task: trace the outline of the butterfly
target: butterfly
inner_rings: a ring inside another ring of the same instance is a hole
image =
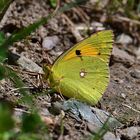
[[[110,77],[109,70],[109,61],[112,49],[113,39],[113,35],[114,37],[112,30],[105,30],[103,31],[99,31],[89,37],[78,43],[61,55],[58,58],[51,67],[49,71],[51,71],[49,73],[48,80],[51,87],[52,87],[58,92],[69,98],[74,98],[92,105],[95,105],[99,101],[106,89],[108,85]]]

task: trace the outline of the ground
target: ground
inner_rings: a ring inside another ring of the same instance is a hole
[[[19,57],[23,56],[35,63],[39,66],[42,67],[44,63],[48,64],[53,63],[56,58],[63,52],[69,48],[77,42],[86,37],[93,32],[97,31],[99,28],[108,29],[112,29],[115,35],[112,54],[110,60],[110,82],[108,87],[103,97],[97,106],[97,108],[104,110],[110,113],[122,123],[124,124],[124,127],[119,129],[120,136],[121,140],[129,138],[130,139],[140,139],[140,128],[139,130],[140,120],[140,60],[139,36],[138,29],[134,30],[138,24],[130,20],[123,20],[120,18],[114,19],[117,14],[113,16],[106,15],[108,11],[99,9],[94,11],[93,5],[88,2],[87,6],[75,8],[69,11],[57,16],[51,20],[46,25],[42,26],[29,36],[25,39],[21,41],[14,44],[10,49],[12,53],[20,55]],[[17,0],[11,4],[0,25],[1,30],[5,32],[7,35],[18,29],[33,23],[43,17],[47,16],[53,9],[48,1],[38,0],[27,1],[25,0]],[[12,63],[11,66],[14,70],[18,71],[19,75],[29,88],[31,86],[31,92],[34,96],[35,104],[41,113],[48,114],[46,113],[55,101],[64,101],[59,94],[48,94],[45,90],[48,85],[43,82],[43,89],[38,90],[42,83],[38,75],[25,70],[21,65],[16,65]],[[73,118],[63,112],[65,117],[63,121],[64,125],[64,132],[63,136],[59,133],[60,121],[60,114],[62,113],[61,111],[57,114],[53,114],[49,113],[49,117],[50,121],[56,121],[54,126],[54,122],[50,122],[51,124],[50,129],[49,127],[51,137],[54,139],[75,139],[81,139],[86,138],[91,133],[88,127],[87,128],[87,123],[83,120],[80,122]],[[20,95],[9,80],[5,79],[1,81],[0,90],[0,99],[8,100],[14,102],[15,104],[20,97]],[[43,48],[42,41],[48,36],[53,38],[49,38],[49,40],[55,39],[54,44],[52,48]],[[130,127],[134,127],[133,132],[135,128],[139,129],[138,133],[134,137],[130,138],[124,131],[128,128],[132,128]],[[118,38],[123,34],[128,35],[130,39],[127,39],[125,36],[122,40]],[[17,102],[17,108],[24,109],[24,105],[19,106]]]

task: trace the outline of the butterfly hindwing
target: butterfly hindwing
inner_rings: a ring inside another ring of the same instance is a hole
[[[60,81],[57,87],[56,85],[57,91],[58,91],[62,93],[64,95],[68,97],[75,98],[79,99],[83,101],[86,101],[91,104],[96,104],[99,99],[100,99],[106,88],[108,84],[109,80],[109,73],[107,65],[104,62],[97,58],[89,57],[83,57],[82,64],[80,58],[76,57],[77,58],[73,58],[69,61],[67,61],[63,63],[59,63],[55,69],[56,73],[54,73],[53,78],[59,80],[61,80]],[[57,79],[57,77],[60,77],[60,79]],[[91,64],[92,62],[92,66]]]

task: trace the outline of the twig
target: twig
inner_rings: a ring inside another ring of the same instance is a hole
[[[52,15],[55,16],[59,10],[60,6],[60,0],[57,0],[57,5]]]
[[[75,8],[73,8],[73,11],[81,18],[83,22],[87,23],[87,22],[89,19],[88,15],[86,15],[86,13],[79,7]]]
[[[81,9],[78,5],[75,9],[75,6],[72,10],[86,23],[88,23],[86,22],[90,19],[89,16],[82,10],[84,9]],[[69,0],[67,0],[65,1],[70,3],[72,1]]]
[[[126,17],[115,15],[111,16],[108,16],[108,18],[110,18],[116,21],[120,21],[119,20],[131,23],[135,24],[140,25],[140,21],[139,20],[131,19],[127,17]],[[83,5],[85,6],[81,5],[80,7],[86,8],[87,9],[92,10],[94,9],[87,6]],[[94,10],[97,12],[99,10]]]
[[[140,25],[140,21],[132,19],[131,19],[127,17],[117,16],[118,15],[114,16],[111,16],[111,18],[115,21],[123,21],[128,22],[134,24]]]
[[[140,114],[140,111],[137,110],[130,106],[126,104],[121,104],[124,106]]]
[[[75,37],[77,41],[78,42],[84,39],[82,38],[84,37],[82,37],[77,29],[72,21],[64,14],[62,14],[62,17],[66,20],[67,20],[68,23],[71,29],[71,31]]]
[[[38,72],[35,72],[26,70],[18,69],[20,68],[16,66],[12,67],[12,65],[7,67],[11,68],[13,71],[20,73],[27,74],[33,76],[42,75],[44,75]]]
[[[22,87],[18,88],[12,89],[8,92],[13,92],[18,90],[21,89],[33,89],[35,87]]]
[[[27,114],[31,113],[31,112],[23,110],[23,109],[18,108],[14,108],[15,114],[17,111],[18,115],[20,111],[20,113],[29,113]]]

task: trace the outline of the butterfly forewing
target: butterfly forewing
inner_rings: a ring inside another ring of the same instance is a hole
[[[54,64],[54,65],[61,62],[65,61],[74,57],[77,57],[76,53],[76,49],[77,50],[81,51],[81,56],[85,56],[86,54],[86,56],[97,57],[108,63],[109,58],[112,48],[113,38],[114,36],[112,30],[103,30],[105,31],[100,31],[94,34],[89,37],[78,43],[68,50],[58,58]]]

